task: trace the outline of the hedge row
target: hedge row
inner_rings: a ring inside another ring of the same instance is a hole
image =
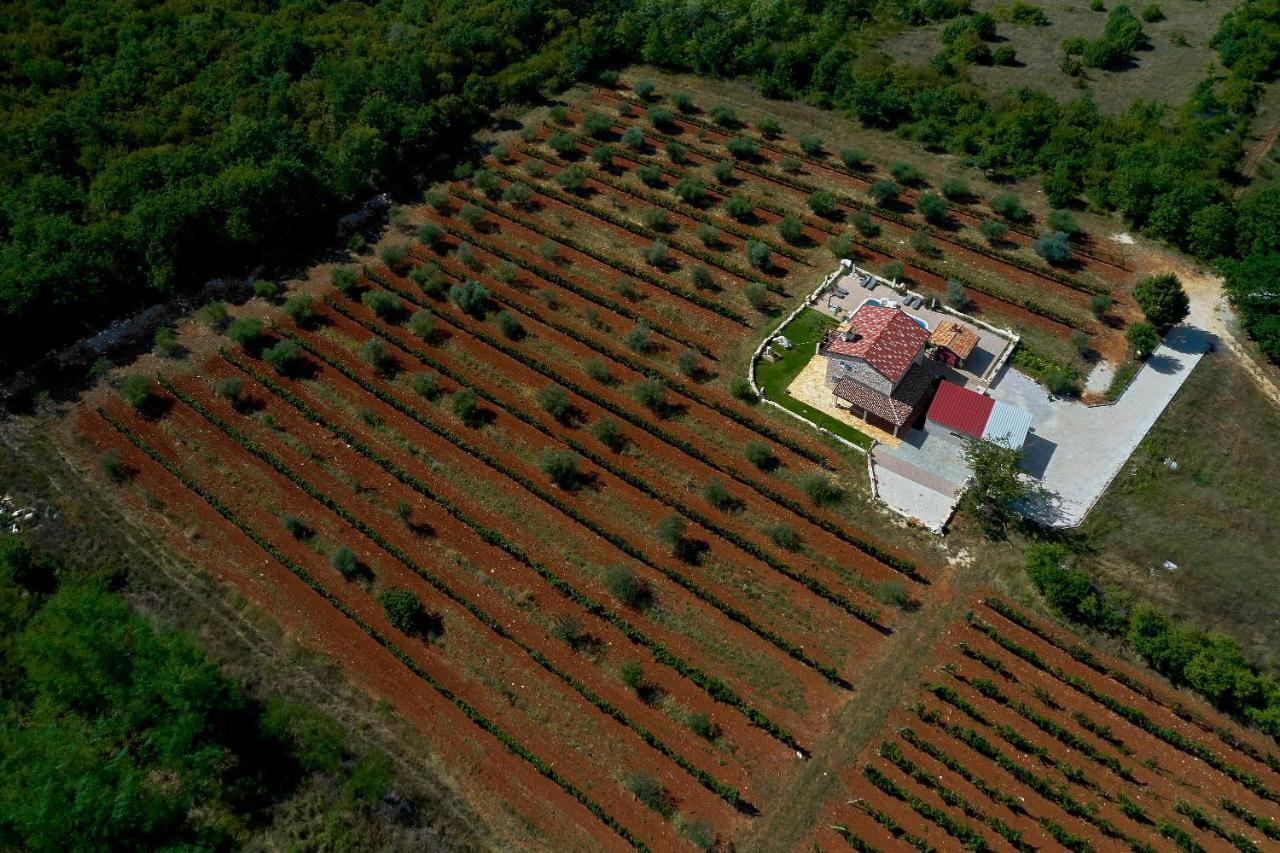
[[[1047,663],[1032,650],[1002,635],[987,623],[976,620],[970,625],[988,636],[999,645],[1111,710],[1134,725],[1180,750],[1199,758],[1256,794],[1273,802],[1280,803],[1280,794],[1272,790],[1253,774],[1238,768],[1214,754],[1211,750],[1173,730],[1159,725],[1140,710],[1131,707],[1096,689],[1085,680],[1067,673],[1060,668]]]
[[[419,565],[404,552],[328,495],[288,467],[285,463],[162,376],[159,381],[164,388],[231,439],[266,463],[315,500],[340,517],[456,604],[462,607],[501,638],[517,646],[543,668],[563,681],[599,710],[634,732],[648,745],[677,764],[710,791],[737,808],[740,804],[738,791],[718,781],[710,774],[696,767],[674,751],[643,726],[630,719],[618,708],[559,667],[538,650],[528,645],[469,599],[453,590],[443,579]],[[438,497],[403,469],[382,457],[351,435],[338,435],[356,450],[433,501],[439,502]],[[275,383],[264,375],[241,363],[236,365],[258,381]],[[332,429],[337,436],[341,428]]]
[[[804,254],[785,243],[767,235],[761,235],[742,226],[726,216],[718,217],[713,222],[706,210],[657,191],[642,184],[634,185],[620,180],[602,168],[592,174],[592,178],[618,191],[727,232],[743,240],[753,239],[765,243],[771,250],[784,257],[808,267],[814,266]],[[543,151],[526,144],[516,144],[516,149],[527,156],[550,162],[560,167],[569,166],[569,162],[553,153]],[[627,152],[626,158],[655,167],[667,176],[683,178],[689,175],[666,166],[647,156],[633,156],[633,152]],[[510,180],[526,179],[504,169]]]
[[[907,758],[895,742],[883,741],[878,750],[879,755],[917,783],[935,792],[944,803],[963,812],[967,817],[981,821],[1010,843],[1016,849],[1025,853],[1031,853],[1036,849],[1023,840],[1021,832],[1011,827],[1000,818],[988,815]]]
[[[926,803],[923,799],[904,790],[871,764],[865,764],[862,773],[876,788],[889,795],[906,803],[918,814],[925,818],[962,843],[964,849],[983,853],[990,849],[983,835],[968,824],[954,820],[943,810]]]
[[[317,356],[390,405],[514,481],[558,511],[573,519],[627,554],[662,573],[726,615],[772,643],[797,661],[816,670],[838,686],[848,689],[852,686],[841,678],[835,668],[818,662],[807,655],[801,647],[755,623],[749,615],[724,602],[678,573],[654,563],[643,550],[598,524],[567,502],[539,486],[532,480],[448,430],[422,418],[419,413],[320,354],[316,352]],[[478,388],[467,385],[478,394],[555,441],[555,436],[533,419]],[[355,321],[408,352],[417,355],[417,351],[386,331],[353,317]],[[452,372],[442,368],[441,373],[466,386],[465,381]],[[590,452],[573,442],[565,442],[579,452]]]
[[[395,657],[408,669],[462,711],[467,718],[494,737],[512,753],[525,761],[575,799],[635,849],[648,850],[646,846],[602,807],[504,730],[423,669],[401,648],[363,620],[301,567],[240,519],[214,495],[161,455],[128,427],[100,407],[97,412],[138,449],[167,471],[273,558],[283,565],[323,599],[358,626],[363,632]]]
[[[998,292],[945,269],[916,253],[916,259],[911,262],[916,267],[945,279],[954,279],[967,288],[993,297],[1072,328],[1087,330],[1082,322],[1031,300]],[[818,188],[737,161],[735,165],[742,170],[765,180],[776,182],[801,191],[811,191]],[[896,257],[899,250],[893,246],[855,233],[852,237],[856,243],[881,254]],[[820,229],[828,233],[839,233],[830,222],[805,215],[805,219],[811,226],[816,221],[821,222]],[[785,211],[757,200],[756,206],[777,214],[785,214]],[[655,134],[661,138],[677,141],[674,137]],[[884,215],[886,211],[878,210],[877,215]],[[884,217],[894,219],[892,215]]]
[[[986,603],[1003,616],[1048,643],[1064,651],[1074,659],[1090,668],[1115,680],[1132,691],[1157,704],[1165,707],[1181,719],[1218,736],[1223,743],[1280,772],[1280,758],[1270,752],[1264,752],[1223,727],[1210,725],[1178,701],[1169,706],[1148,686],[1122,670],[1105,664],[1085,645],[1078,643],[1065,647],[1052,633],[995,597],[990,597]]]
[[[600,252],[564,232],[549,228],[540,222],[513,211],[503,209],[482,195],[470,196],[459,192],[459,197],[472,202],[494,214],[510,220],[553,241],[558,242],[605,265],[625,274],[644,281],[675,296],[748,328],[752,328],[746,317],[732,309],[686,288],[674,284],[615,256]]]
[[[671,247],[691,257],[717,268],[731,276],[753,283],[757,283],[784,297],[789,296],[780,283],[761,281],[748,270],[726,261],[720,254],[702,249],[631,220],[626,217],[592,205],[587,205],[580,197],[548,185],[546,181],[537,183],[536,191],[592,216],[647,239],[664,241]],[[518,181],[522,179],[503,167],[497,165],[494,170],[509,180]],[[554,157],[556,164],[565,162]]]
[[[863,621],[882,634],[889,634],[888,629],[878,623],[878,614],[864,609],[811,576],[791,568],[772,554],[734,531],[721,527],[709,517],[691,508],[685,502],[672,499],[664,495],[643,479],[616,465],[567,436],[561,436],[564,442],[602,468],[750,555],[760,560],[792,580],[803,585],[815,594]],[[537,371],[563,387],[633,422],[640,419],[624,414],[625,410],[612,404],[530,355],[477,329],[466,328],[469,335]],[[353,317],[361,325],[405,350],[417,354],[415,348],[399,339],[385,328]],[[497,402],[506,410],[526,423],[537,424],[507,403]],[[827,678],[838,679],[833,668],[827,667]],[[699,454],[694,457],[713,465]]]
[[[518,561],[535,571],[563,595],[621,630],[633,641],[650,649],[658,661],[668,665],[703,689],[715,699],[738,710],[751,722],[794,749],[801,750],[798,741],[761,712],[751,706],[720,680],[706,675],[673,655],[659,642],[650,638],[619,616],[585,595],[540,563],[531,558],[518,546],[499,533],[476,522],[451,503],[428,492],[426,496],[440,504],[449,513],[475,531],[482,539],[501,548]],[[303,348],[381,400],[457,446],[463,451],[492,466],[491,457],[425,418],[361,376],[330,360],[305,341],[297,339]],[[346,439],[348,434],[322,420],[299,399],[289,393],[288,401],[317,423]],[[719,601],[705,592],[710,602]],[[484,392],[473,388],[479,396]]]
[[[703,345],[689,339],[673,329],[662,324],[656,323],[618,302],[589,289],[581,287],[554,271],[539,266],[507,251],[496,244],[483,239],[479,233],[465,231],[446,221],[440,227],[461,241],[472,243],[488,252],[580,297],[637,322],[644,320],[653,331],[696,351],[711,360],[716,360],[715,353]]]

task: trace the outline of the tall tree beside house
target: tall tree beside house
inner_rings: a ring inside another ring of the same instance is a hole
[[[1025,454],[1021,449],[1012,449],[983,439],[967,438],[964,447],[964,456],[973,476],[972,483],[962,499],[961,506],[978,520],[992,538],[1002,536],[1007,526],[1017,517],[1018,508],[1046,495],[1042,487],[1022,473],[1020,466]]]
[[[1171,273],[1145,277],[1134,287],[1134,298],[1142,309],[1147,320],[1159,331],[1163,332],[1185,319],[1189,311],[1189,299],[1179,279]]]

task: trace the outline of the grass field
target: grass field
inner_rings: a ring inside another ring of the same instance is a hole
[[[1062,41],[1070,37],[1097,38],[1102,32],[1111,3],[1102,11],[1093,11],[1081,0],[1045,0],[1036,3],[1045,13],[1049,24],[1042,26],[1016,24],[1001,19],[997,29],[999,39],[993,46],[1007,45],[1016,49],[1016,66],[974,65],[968,68],[975,81],[998,93],[1028,85],[1064,102],[1089,91],[1102,113],[1121,114],[1136,100],[1159,101],[1175,106],[1183,103],[1203,77],[1206,65],[1217,58],[1207,43],[1230,4],[1185,0],[1165,0],[1158,4],[1166,19],[1142,25],[1150,47],[1137,53],[1129,67],[1115,71],[1088,69],[1080,82],[1061,71]],[[888,39],[881,47],[887,54],[917,65],[926,65],[941,46],[939,37],[943,24],[927,27],[906,29]],[[999,19],[999,9],[1010,5],[1002,0],[977,0],[972,4],[975,11],[993,11]],[[1147,3],[1130,3],[1131,10],[1138,16]]]
[[[786,394],[786,388],[815,355],[815,346],[836,321],[821,312],[811,308],[807,308],[779,331],[795,346],[790,351],[778,347],[772,348],[781,356],[776,362],[760,361],[756,369],[757,382],[769,399],[846,439],[862,447],[870,446],[870,437]]]
[[[1274,581],[1280,570],[1280,488],[1280,468],[1274,448],[1280,432],[1280,415],[1226,351],[1206,356],[1086,521],[1085,531],[1103,555],[1104,578],[1138,595],[1156,599],[1196,625],[1235,636],[1258,663],[1280,668],[1280,589]],[[1172,573],[1159,568],[1166,559],[1180,566]],[[1178,463],[1175,471],[1165,465],[1166,458]]]

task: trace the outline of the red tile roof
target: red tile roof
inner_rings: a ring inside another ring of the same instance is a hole
[[[929,332],[899,309],[864,304],[846,321],[840,325],[824,345],[825,352],[861,358],[889,380],[896,383],[903,377],[929,338]]]
[[[897,385],[891,395],[887,396],[850,378],[844,378],[837,382],[833,389],[835,395],[897,426],[902,426],[909,421],[926,394],[932,382],[932,375],[923,367],[915,364]]]
[[[956,432],[977,438],[981,438],[995,402],[992,398],[982,395],[956,384],[944,380],[940,384],[925,418]]]

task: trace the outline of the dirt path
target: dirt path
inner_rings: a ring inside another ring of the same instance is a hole
[[[795,849],[813,828],[833,796],[845,796],[844,772],[889,715],[919,683],[920,675],[932,660],[934,643],[950,622],[956,619],[982,579],[979,569],[971,565],[956,565],[937,579],[922,608],[879,648],[867,664],[852,697],[834,712],[827,734],[813,744],[812,757],[803,770],[793,776],[788,787],[779,793],[778,801],[790,804],[790,808],[768,811],[756,821],[740,845],[743,850],[772,850]]]
[[[1138,244],[1129,248],[1139,260],[1138,268],[1146,275],[1173,273],[1181,280],[1190,300],[1189,322],[1209,332],[1213,337],[1216,345],[1222,346],[1231,352],[1267,398],[1280,408],[1280,385],[1269,368],[1259,362],[1241,339],[1241,333],[1234,313],[1223,290],[1223,279],[1193,266],[1187,261],[1155,248]]]

